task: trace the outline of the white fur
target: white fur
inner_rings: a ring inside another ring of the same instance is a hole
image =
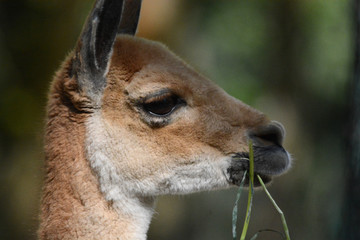
[[[118,214],[130,220],[131,228],[134,230],[132,234],[134,239],[146,239],[146,235],[151,219],[153,212],[153,201],[145,201],[146,199],[136,198],[130,194],[125,184],[122,176],[113,163],[115,157],[113,151],[115,146],[110,145],[112,140],[110,134],[107,132],[101,119],[101,113],[97,112],[87,123],[87,131],[86,142],[88,159],[92,168],[98,176],[101,191],[107,201],[112,201],[114,207]]]
[[[211,190],[217,188],[223,188],[229,186],[228,181],[228,175],[226,171],[230,164],[230,159],[225,157],[220,157],[206,153],[199,154],[191,157],[190,164],[177,164],[177,162],[184,162],[177,159],[166,159],[169,164],[158,166],[148,166],[148,163],[153,159],[167,156],[159,156],[149,153],[145,146],[137,145],[138,137],[119,127],[113,126],[104,119],[100,109],[87,121],[87,133],[85,146],[87,146],[87,156],[92,168],[97,175],[99,180],[100,188],[107,201],[113,202],[113,206],[119,214],[133,220],[134,235],[136,239],[146,239],[146,234],[152,217],[155,197],[164,194],[183,194],[205,190]],[[135,166],[135,170],[131,168]]]

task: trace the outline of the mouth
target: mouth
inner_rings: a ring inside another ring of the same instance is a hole
[[[273,177],[278,176],[286,172],[290,168],[291,164],[291,158],[287,151],[282,147],[278,145],[273,145],[269,146],[253,146],[254,152],[254,187],[260,186],[259,180],[257,179],[256,175],[259,175],[265,183],[269,183]],[[245,171],[249,171],[249,153],[245,152],[241,152],[233,155],[232,157],[231,166],[228,170],[230,177],[230,182],[236,185],[240,184]],[[249,186],[249,179],[247,176],[245,179],[245,185]]]

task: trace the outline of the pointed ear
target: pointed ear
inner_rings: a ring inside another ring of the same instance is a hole
[[[119,33],[135,34],[139,16],[141,4],[141,0],[97,0],[84,26],[76,47],[74,59],[73,60],[72,73],[76,78],[80,88],[92,99],[98,99],[106,85],[106,75],[110,59],[111,59],[112,51],[116,36]]]
[[[128,34],[135,35],[137,28],[139,18],[140,14],[142,0],[125,0],[121,18],[121,21],[118,30],[118,34]]]

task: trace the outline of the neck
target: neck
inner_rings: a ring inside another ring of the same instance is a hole
[[[85,136],[86,130],[85,123],[87,119],[86,113],[79,113],[61,96],[66,96],[64,82],[72,81],[58,73],[57,79],[52,87],[48,109],[48,115],[45,140],[46,144],[45,148],[46,160],[45,166],[46,172],[41,208],[41,222],[38,234],[40,239],[145,239],[152,213],[153,199],[132,198],[120,195],[112,201],[106,200],[99,187],[98,178],[92,170],[85,156]]]

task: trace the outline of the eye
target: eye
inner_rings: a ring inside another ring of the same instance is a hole
[[[163,95],[152,97],[147,100],[143,103],[143,107],[145,111],[153,115],[160,116],[165,116],[169,114],[174,111],[176,107],[182,103],[184,103],[179,97],[173,94],[163,94]]]

